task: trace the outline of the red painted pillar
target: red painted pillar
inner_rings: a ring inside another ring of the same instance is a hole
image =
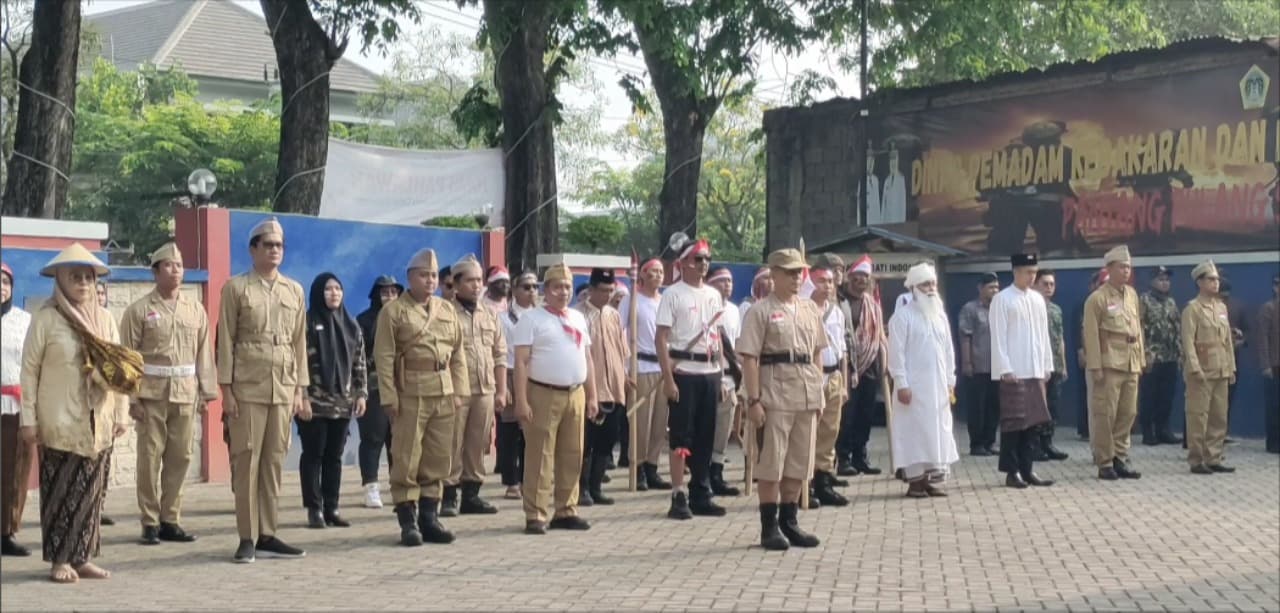
[[[188,267],[206,270],[208,275],[202,294],[212,336],[216,330],[220,308],[220,295],[223,286],[230,276],[230,222],[228,209],[203,207],[197,209],[175,208],[175,240]],[[208,482],[228,482],[230,477],[229,453],[222,433],[222,406],[219,400],[209,403],[203,420],[201,458],[203,479]]]
[[[482,261],[486,271],[490,266],[505,266],[505,229],[497,229],[484,232],[482,239]],[[510,271],[513,278],[518,275],[522,271]]]

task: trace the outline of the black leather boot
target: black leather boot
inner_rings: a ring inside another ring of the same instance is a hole
[[[614,504],[614,500],[604,495],[602,489],[603,479],[608,468],[602,458],[596,458],[591,462],[590,469],[590,473],[588,477],[588,492],[594,504],[599,505],[610,505]]]
[[[481,483],[477,482],[460,482],[461,496],[459,508],[459,514],[494,514],[498,512],[498,509],[480,497]]]
[[[807,548],[817,547],[820,543],[817,537],[801,530],[798,525],[798,503],[781,503],[779,507],[779,529],[792,546]]]
[[[440,507],[438,513],[438,517],[455,517],[458,513],[458,486],[445,486],[442,500],[440,502]]]
[[[761,546],[765,549],[771,551],[784,551],[790,548],[789,542],[780,530],[778,521],[779,505],[775,503],[761,503],[759,507],[761,522]]]
[[[405,546],[413,547],[422,545],[423,542],[421,533],[418,528],[416,521],[416,511],[414,502],[403,502],[395,506],[395,511],[401,532],[401,544]]]
[[[820,471],[815,473],[813,481],[812,480],[815,497],[822,505],[839,507],[849,505],[848,499],[833,489],[834,481],[834,477],[829,473]]]
[[[423,497],[419,499],[418,510],[418,527],[424,542],[442,544],[452,543],[455,539],[454,535],[438,522],[437,504],[438,500]]]
[[[712,463],[710,466],[710,483],[713,494],[717,496],[739,496],[741,493],[739,489],[728,484],[725,480],[723,475],[725,466],[721,463]]]
[[[657,465],[648,463],[642,465],[644,479],[647,484],[648,489],[653,490],[671,490],[672,486],[670,482],[666,481],[660,476]]]
[[[1053,429],[1048,429],[1041,434],[1040,439],[1041,447],[1049,460],[1060,461],[1070,458],[1068,454],[1056,448],[1053,443],[1054,433]]]

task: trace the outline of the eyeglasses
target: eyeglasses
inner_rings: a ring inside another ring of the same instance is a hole
[[[259,243],[261,247],[268,250],[277,249],[284,249],[284,242],[268,241],[263,241]]]

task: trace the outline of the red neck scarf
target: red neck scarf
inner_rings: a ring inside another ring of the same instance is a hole
[[[575,345],[580,348],[582,341],[582,332],[570,324],[567,310],[556,310],[549,306],[544,306],[546,311],[556,316],[560,321],[564,330],[575,341]]]

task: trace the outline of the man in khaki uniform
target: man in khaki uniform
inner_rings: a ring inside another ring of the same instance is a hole
[[[531,310],[521,317],[512,333],[512,344],[515,349],[514,397],[517,418],[523,427],[526,439],[523,492],[527,534],[543,535],[547,529],[587,530],[591,525],[578,515],[579,478],[582,469],[585,420],[595,419],[598,412],[593,364],[588,355],[592,341],[585,316],[579,310],[567,308],[572,292],[572,272],[562,263],[551,266],[544,274],[545,301],[543,307]]]
[[[492,304],[480,296],[483,289],[481,265],[471,255],[451,267],[455,291],[453,305],[461,322],[470,382],[459,394],[467,393],[455,420],[452,463],[440,511],[442,518],[458,514],[495,514],[498,509],[482,499],[479,494],[485,476],[484,457],[490,446],[495,410],[501,411],[506,403],[506,359],[507,349],[505,335]],[[461,503],[459,508],[458,495],[461,489]]]
[[[825,256],[811,269],[811,278],[815,286],[811,297],[822,316],[822,322],[827,339],[827,347],[823,350],[821,365],[824,378],[824,394],[825,404],[815,438],[815,468],[810,486],[810,508],[820,505],[848,506],[848,499],[834,489],[836,482],[836,443],[842,416],[842,408],[847,396],[847,348],[843,313],[837,304],[838,271],[843,270],[843,263],[837,258],[833,261]]]
[[[278,272],[284,253],[284,231],[273,217],[255,226],[250,235],[249,246],[254,269],[229,280],[222,288],[217,337],[217,366],[225,413],[229,423],[229,441],[238,530],[240,543],[233,560],[239,563],[252,563],[258,554],[267,557],[300,557],[306,554],[275,537],[282,462],[290,440],[290,417],[310,418],[310,406],[304,391],[309,383],[305,334],[306,308],[302,286]]]
[[[137,422],[137,494],[142,526],[141,544],[154,545],[161,541],[190,542],[197,538],[180,528],[182,491],[192,456],[196,410],[204,414],[207,402],[217,398],[217,386],[209,338],[208,319],[202,305],[181,294],[184,271],[182,257],[175,243],[167,243],[151,255],[151,265],[157,288],[131,305],[124,312],[120,328],[121,344],[143,354],[144,376],[139,390],[132,400],[130,414]]]
[[[802,272],[807,267],[798,249],[783,249],[769,255],[767,262],[772,270],[773,290],[768,297],[754,304],[746,314],[737,350],[743,362],[749,419],[760,446],[755,475],[758,479],[761,525],[761,545],[768,550],[786,550],[789,546],[817,547],[819,538],[799,530],[797,514],[801,492],[813,469],[816,422],[826,401],[820,365],[828,340],[818,308],[811,300],[798,298]]]
[[[1200,294],[1185,307],[1181,320],[1181,336],[1186,396],[1186,436],[1190,469],[1195,474],[1230,473],[1236,470],[1223,464],[1223,448],[1228,428],[1228,386],[1235,382],[1236,367],[1232,332],[1227,307],[1218,297],[1220,278],[1213,261],[1206,261],[1195,268],[1192,273]]]
[[[1107,281],[1091,294],[1084,307],[1083,322],[1083,340],[1088,376],[1093,380],[1090,401],[1090,439],[1100,480],[1139,479],[1142,474],[1127,467],[1127,454],[1130,444],[1130,434],[1136,415],[1138,377],[1145,366],[1145,353],[1137,292],[1128,285],[1132,267],[1128,247],[1120,245],[1107,252],[1104,257],[1108,276]]]
[[[408,263],[408,290],[383,307],[378,319],[374,353],[382,405],[392,420],[392,455],[394,459],[390,474],[391,491],[404,546],[418,546],[424,541],[442,544],[452,543],[455,537],[438,522],[438,507],[444,481],[448,478],[452,463],[455,419],[464,401],[461,395],[470,389],[465,353],[463,325],[457,312],[450,302],[433,295],[439,280],[437,257],[432,249],[421,249]]]

